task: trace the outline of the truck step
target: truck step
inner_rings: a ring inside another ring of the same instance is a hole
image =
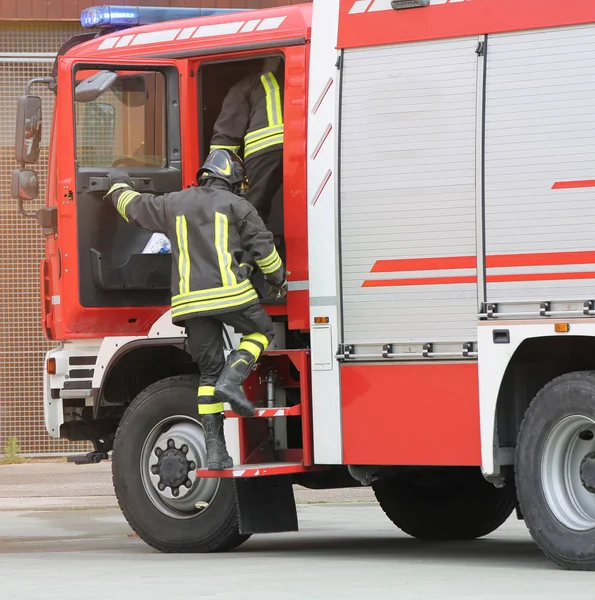
[[[204,478],[238,478],[259,477],[279,475],[284,475],[304,472],[312,469],[302,466],[302,463],[265,463],[261,464],[238,465],[228,469],[220,470],[197,469],[196,473],[197,477]]]
[[[301,405],[297,405],[290,407],[264,408],[257,408],[256,413],[253,418],[271,418],[278,417],[301,416]],[[225,416],[228,418],[241,418],[234,412],[230,410],[225,412]]]

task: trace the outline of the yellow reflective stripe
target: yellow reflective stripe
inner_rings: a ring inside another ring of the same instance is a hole
[[[268,265],[273,263],[279,256],[276,247],[274,247],[272,252],[269,255],[262,259],[257,259],[256,261],[259,267],[265,267]]]
[[[237,350],[243,350],[249,353],[253,356],[256,361],[258,360],[262,352],[261,347],[251,340],[247,340],[243,339],[239,346]]]
[[[106,195],[109,195],[116,191],[116,190],[125,188],[130,189],[131,189],[129,185],[125,183],[115,183],[109,190]]]
[[[272,253],[267,257],[256,261],[260,269],[265,275],[270,274],[282,268],[283,264],[281,259],[276,249],[274,249]]]
[[[128,217],[126,213],[126,209],[130,202],[137,197],[140,197],[140,193],[133,191],[126,191],[119,195],[117,206],[117,209],[120,214],[127,222],[129,221]]]
[[[239,346],[239,349],[245,349],[254,355],[254,351],[250,348],[256,347],[258,350],[258,356],[254,356],[257,360],[261,352],[266,350],[268,348],[269,342],[268,338],[264,334],[258,333],[253,333],[243,337]]]
[[[283,264],[280,258],[278,258],[273,264],[267,267],[261,267],[261,271],[266,275],[273,273],[282,268]]]
[[[253,333],[243,337],[242,341],[254,341],[259,343],[263,348],[263,350],[266,350],[269,344],[269,340],[264,334],[258,333]]]
[[[273,146],[280,145],[284,143],[284,134],[279,134],[265,139],[260,142],[249,145],[245,147],[244,157],[246,157],[257,152]]]
[[[125,212],[122,211],[122,204],[123,200],[132,192],[129,190],[123,192],[119,194],[116,205],[116,208],[119,214],[128,222],[128,218]]]
[[[216,212],[215,233],[215,245],[218,257],[219,267],[223,286],[228,288],[237,285],[237,280],[231,268],[232,260],[231,255],[228,250],[228,219],[226,215]]]
[[[198,390],[198,396],[214,396],[215,391],[215,387],[213,386],[200,386]]]
[[[242,358],[240,359],[239,359],[232,364],[231,367],[232,368],[241,363],[243,363],[249,366],[249,362]]]
[[[134,192],[130,190],[127,190],[122,192],[118,195],[117,204],[117,208],[118,212],[121,212],[121,207],[123,200],[131,194],[134,194]]]
[[[198,411],[199,415],[206,415],[219,413],[224,412],[224,403],[220,402],[211,404],[198,403]]]
[[[282,134],[284,131],[284,125],[272,127],[267,127],[257,130],[251,132],[247,134],[244,139],[246,145],[251,144],[259,141],[267,137],[278,134]]]
[[[254,267],[252,264],[246,263],[240,263],[239,266],[240,268],[246,266],[244,267],[248,267],[251,271],[252,272],[254,271]]]
[[[256,260],[259,267],[264,274],[268,274],[272,273],[281,268],[283,264],[279,255],[275,247],[271,254],[264,259]]]
[[[283,124],[280,89],[277,81],[273,74],[270,72],[261,76],[261,81],[265,89],[268,122],[271,127]]]
[[[188,249],[188,239],[187,222],[185,216],[176,216],[176,230],[179,253],[178,268],[180,278],[179,285],[180,294],[189,293],[190,289],[190,261]]]
[[[184,304],[175,308],[172,307],[172,317],[177,317],[193,313],[210,311],[229,308],[232,308],[246,304],[254,300],[258,300],[258,296],[255,290],[250,290],[243,294],[235,296],[231,298],[208,302],[199,302],[191,304]]]
[[[181,312],[191,308],[200,307],[206,307],[205,310],[215,309],[230,306],[240,305],[258,297],[256,292],[253,288],[241,293],[228,297],[224,297],[213,300],[198,300],[192,303],[188,302],[182,303],[172,307],[172,312]]]
[[[227,288],[221,287],[213,288],[176,295],[172,299],[172,306],[190,302],[196,302],[204,300],[209,300],[224,299],[253,289],[250,280],[245,280],[238,284]]]
[[[210,148],[209,152],[213,152],[214,150],[219,149],[229,150],[233,152],[233,153],[237,153],[239,151],[240,147],[240,146],[217,145],[211,145]]]

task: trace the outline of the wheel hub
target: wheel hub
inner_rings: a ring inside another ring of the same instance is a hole
[[[592,494],[595,494],[595,452],[591,452],[584,457],[580,466],[580,475],[582,484],[586,490]]]
[[[169,436],[162,436],[154,448],[150,461],[151,482],[159,494],[169,499],[175,499],[186,496],[196,480],[195,470],[197,466],[196,461],[196,450],[191,450],[185,437],[173,434]]]
[[[160,477],[161,482],[166,486],[172,488],[178,488],[188,480],[188,473],[190,472],[189,463],[185,455],[181,450],[174,448],[168,448],[161,456],[157,465],[157,473]]]

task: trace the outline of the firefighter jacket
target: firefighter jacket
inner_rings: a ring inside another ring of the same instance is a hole
[[[268,152],[281,149],[283,145],[284,130],[283,113],[283,75],[276,77],[271,71],[265,74],[246,77],[231,88],[225,99],[219,116],[215,124],[210,151],[220,148],[228,149],[237,154],[243,144],[244,148],[243,156],[245,161]]]
[[[285,279],[285,269],[274,244],[273,238],[254,208],[249,202],[220,187],[194,187],[181,191],[159,196],[136,192],[127,183],[115,183],[107,194],[124,220],[150,231],[163,233],[171,240],[172,256],[172,321],[179,323],[188,318],[235,311],[259,302],[259,298],[250,280],[251,269],[240,263],[246,251],[250,254],[267,279],[273,283],[282,283]]]

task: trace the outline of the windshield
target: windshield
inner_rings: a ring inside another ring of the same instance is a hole
[[[79,167],[152,166],[157,167],[167,167],[166,114],[166,78],[162,72],[143,72],[119,71],[114,83],[96,99],[88,102],[75,101],[76,111],[76,159]],[[98,72],[89,70],[79,70],[76,75],[77,85]]]

